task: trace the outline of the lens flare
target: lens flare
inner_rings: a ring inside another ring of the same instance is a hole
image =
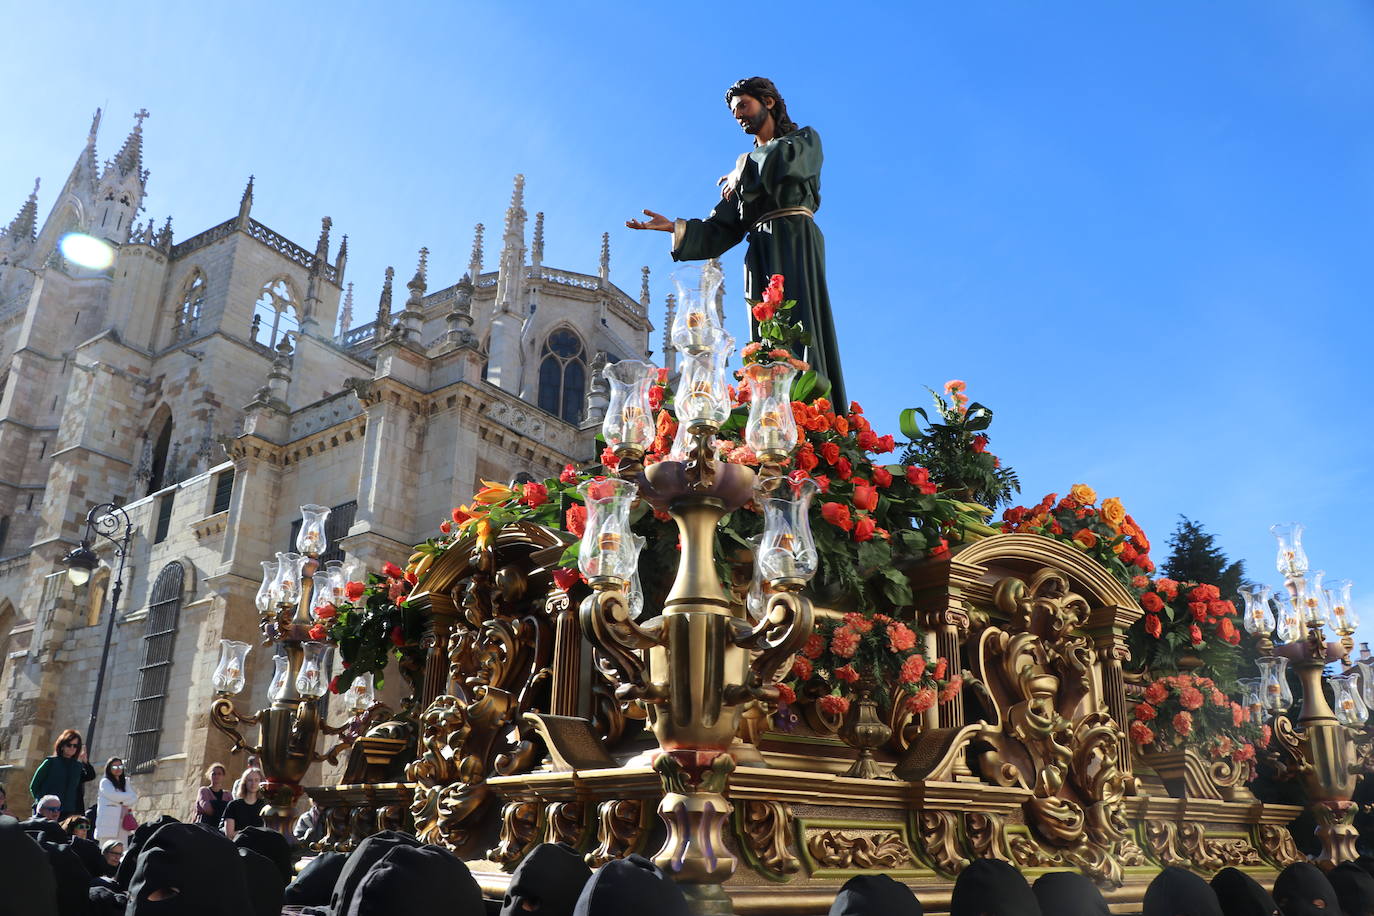
[[[83,233],[73,232],[62,237],[59,247],[64,257],[71,262],[82,267],[95,270],[104,270],[112,265],[114,258],[114,249],[107,242]]]

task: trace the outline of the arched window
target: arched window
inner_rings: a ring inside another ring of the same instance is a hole
[[[284,335],[296,331],[299,327],[297,308],[289,285],[284,278],[277,278],[264,286],[257,301],[254,315],[252,340],[274,348]]]
[[[182,340],[193,336],[197,333],[204,303],[207,283],[204,274],[197,268],[187,283],[178,310],[173,340]]]
[[[142,658],[134,702],[128,752],[124,760],[129,774],[146,773],[156,759],[165,703],[169,688],[174,642],[182,601],[184,569],[181,563],[173,561],[165,566],[155,581],[149,603]]]
[[[582,418],[586,386],[585,350],[578,336],[568,329],[561,329],[552,333],[546,341],[539,372],[538,407],[572,424],[578,424]]]
[[[151,462],[149,470],[149,483],[146,495],[156,492],[164,487],[164,480],[170,478],[167,465],[173,425],[170,410],[164,410],[160,418],[156,418],[149,431],[152,443]]]

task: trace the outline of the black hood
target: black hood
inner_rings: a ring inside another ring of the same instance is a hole
[[[0,886],[3,890],[7,911],[17,916],[53,916],[57,914],[56,882],[46,854],[29,836],[18,820],[6,815],[0,815]]]
[[[254,912],[246,887],[244,869],[237,849],[226,837],[192,824],[170,823],[161,826],[141,844],[133,876],[129,886],[126,916],[242,916]]]
[[[611,861],[595,872],[584,888],[574,910],[574,916],[689,916],[689,908],[685,897],[676,884],[648,860],[638,855],[632,855],[626,858]]]
[[[1164,868],[1147,889],[1143,904],[1143,916],[1224,916],[1217,897],[1208,883],[1196,874],[1175,866]]]
[[[157,830],[168,824],[180,823],[169,815],[163,815],[156,820],[140,824],[131,835],[125,845],[125,851],[115,875],[115,884],[121,889],[127,891],[132,881],[140,848]]]
[[[851,878],[842,886],[829,910],[829,916],[923,916],[923,908],[909,887],[885,875],[858,875]]]
[[[540,844],[527,855],[514,872],[501,909],[501,916],[523,916],[536,913],[540,916],[570,916],[585,885],[591,876],[591,871],[579,854],[566,844]]]
[[[465,865],[446,849],[431,845],[419,847],[396,845],[371,867],[357,885],[349,901],[348,909],[333,916],[394,916],[398,914],[442,914],[446,916],[484,916],[484,906],[480,889]]]
[[[377,833],[364,839],[348,857],[334,886],[329,905],[330,912],[338,916],[347,910],[354,891],[370,868],[379,861],[392,849],[401,845],[416,847],[422,846],[419,840],[408,834],[390,830]]]
[[[1346,862],[1339,865],[1326,875],[1335,892],[1344,916],[1374,916],[1374,878],[1358,864],[1353,862]]]
[[[1229,867],[1220,871],[1210,882],[1217,897],[1224,916],[1279,916],[1278,907],[1270,893],[1249,875],[1235,868]]]
[[[1109,908],[1098,887],[1086,876],[1077,872],[1054,872],[1043,875],[1034,882],[1033,890],[1042,911],[1055,916],[1109,916]]]
[[[263,856],[273,863],[281,877],[283,888],[291,881],[293,876],[293,858],[289,843],[284,835],[276,831],[263,827],[248,827],[236,833],[233,841],[236,846],[249,849]]]
[[[1032,889],[1018,870],[1006,862],[993,859],[978,859],[962,871],[957,878],[951,901],[951,916],[1041,916],[1041,910]]]
[[[327,852],[316,856],[305,866],[285,890],[284,901],[286,905],[297,906],[328,906],[332,891],[347,861],[347,856],[337,852]]]
[[[1332,885],[1319,868],[1308,862],[1300,862],[1288,866],[1279,875],[1274,884],[1273,896],[1283,916],[1328,916],[1340,912],[1338,899]]]
[[[246,890],[255,916],[280,916],[284,901],[284,885],[277,865],[265,856],[258,853],[249,848],[239,847],[237,851],[243,871]]]

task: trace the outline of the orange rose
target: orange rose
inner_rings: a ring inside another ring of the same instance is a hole
[[[1092,488],[1085,484],[1074,484],[1071,488],[1070,493],[1071,497],[1081,506],[1089,506],[1094,504],[1097,499],[1097,494]]]
[[[1124,507],[1119,498],[1113,497],[1103,501],[1101,509],[1102,518],[1115,530],[1119,530],[1125,520],[1126,514]]]
[[[1092,548],[1097,545],[1098,539],[1095,533],[1090,530],[1085,528],[1077,532],[1073,535],[1072,540],[1080,544],[1085,548]]]

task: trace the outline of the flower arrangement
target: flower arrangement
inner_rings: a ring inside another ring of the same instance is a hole
[[[940,421],[932,421],[924,408],[909,408],[900,415],[900,430],[910,440],[902,461],[926,466],[936,484],[974,502],[995,508],[998,504],[1010,502],[1012,493],[1020,491],[1019,477],[1011,468],[1003,467],[1000,458],[986,450],[990,440],[987,432],[993,417],[992,410],[979,403],[970,403],[965,381],[955,379],[945,383],[943,395],[927,388],[933,398]],[[918,417],[926,424],[923,429]]]
[[[1143,700],[1137,704],[1129,730],[1130,740],[1144,751],[1163,752],[1178,748],[1193,748],[1212,760],[1227,758],[1250,768],[1248,779],[1253,778],[1256,747],[1267,747],[1271,737],[1270,726],[1253,721],[1251,708],[1232,701],[1211,678],[1180,674],[1156,679],[1145,688]]]
[[[1146,614],[1127,632],[1133,665],[1142,670],[1160,672],[1180,669],[1180,658],[1185,654],[1197,657],[1210,674],[1224,683],[1229,683],[1235,674],[1241,658],[1241,631],[1237,624],[1237,610],[1231,601],[1222,599],[1219,587],[1210,584],[1182,583],[1162,577],[1148,581],[1140,596],[1140,603]]]
[[[1004,511],[1002,532],[1028,532],[1040,534],[1070,543],[1083,550],[1104,566],[1119,580],[1138,594],[1146,589],[1155,566],[1149,555],[1151,545],[1145,534],[1126,511],[1120,500],[1114,497],[1103,500],[1099,508],[1097,492],[1085,483],[1074,484],[1062,501],[1055,493],[1048,494],[1039,504],[1031,507],[1017,506]]]
[[[749,303],[758,340],[747,346],[742,354],[742,361],[746,364],[771,358],[791,361],[801,372],[810,368],[804,363],[793,357],[793,351],[799,352],[811,342],[811,336],[800,323],[786,320],[797,301],[784,298],[784,277],[780,274],[772,275],[760,301]]]
[[[919,636],[909,625],[888,615],[869,611],[845,614],[841,620],[828,619],[818,624],[801,652],[794,658],[791,670],[779,687],[782,705],[796,704],[798,697],[813,699],[824,713],[839,717],[847,713],[855,686],[865,679],[872,684],[875,698],[887,709],[902,701],[914,715],[952,699],[962,689],[962,676],[948,671],[948,659],[940,658],[931,663],[919,649]]]

